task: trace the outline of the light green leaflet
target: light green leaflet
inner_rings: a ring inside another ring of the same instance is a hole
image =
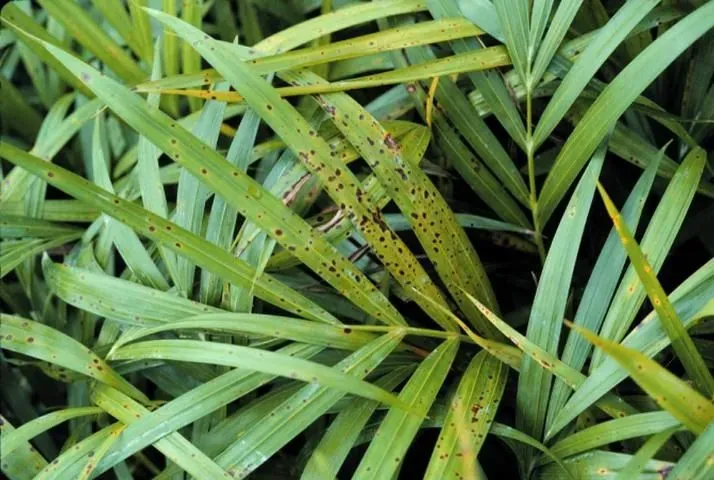
[[[560,46],[574,18],[581,6],[583,0],[566,0],[560,2],[542,42],[538,44],[540,36],[548,23],[553,0],[536,1],[532,18],[530,43],[531,58],[533,59],[529,76],[529,86],[531,90],[535,89]],[[532,25],[537,23],[537,29]]]
[[[530,28],[529,15],[530,6],[528,0],[515,0],[511,2],[494,2],[494,6],[502,28],[506,46],[507,46],[515,70],[521,79],[524,85],[529,85],[531,59],[533,58],[533,50],[531,45],[529,45],[529,32]]]
[[[2,450],[0,454],[2,457],[2,462],[5,462],[7,457],[16,449],[43,432],[48,430],[59,424],[74,418],[91,415],[98,415],[104,411],[96,407],[79,407],[77,408],[69,408],[46,414],[22,425],[21,427],[10,432],[4,432],[2,436]]]
[[[538,201],[540,219],[545,224],[588,158],[620,116],[648,85],[690,45],[714,26],[714,3],[707,2],[680,21],[659,37],[621,71],[597,99],[576,127],[561,150],[545,183]]]
[[[166,280],[156,266],[135,232],[127,226],[110,217],[105,217],[104,227],[128,267],[139,282],[160,290],[168,290],[169,286]],[[113,194],[114,191],[107,167],[110,158],[106,138],[103,117],[101,114],[95,118],[92,141],[92,180],[101,188]]]
[[[325,35],[353,26],[388,16],[418,12],[426,9],[426,0],[382,0],[378,3],[373,2],[353,4],[332,12],[303,22],[281,31],[261,41],[254,46],[262,51],[284,51],[293,49],[298,46]]]
[[[658,451],[669,439],[673,434],[682,429],[680,425],[659,432],[651,436],[642,446],[618,474],[615,480],[628,480],[639,475],[642,471],[647,463],[656,455]]]
[[[12,271],[26,260],[34,257],[38,254],[51,249],[71,242],[78,239],[82,236],[83,232],[75,232],[51,237],[46,239],[40,238],[3,240],[0,244],[0,279]]]
[[[118,348],[129,342],[134,342],[139,339],[165,331],[184,330],[197,330],[205,332],[241,332],[247,334],[269,336],[310,344],[339,349],[356,350],[375,339],[375,335],[364,331],[354,330],[348,327],[334,326],[286,317],[252,313],[216,313],[193,316],[180,321],[175,321],[151,328],[132,330],[117,341],[112,348]],[[400,331],[401,327],[397,327],[393,331]]]
[[[189,169],[184,168],[180,172],[176,197],[176,206],[171,219],[180,226],[200,236],[202,231],[206,203],[211,192],[207,186],[201,183],[200,178],[192,173]],[[210,149],[215,151],[219,135],[220,128],[226,107],[224,102],[210,100],[202,105],[198,120],[192,129],[193,135]],[[181,279],[180,284],[185,286],[187,294],[191,298],[193,291],[193,280],[195,276],[195,265],[183,257],[178,257],[176,263],[177,273]],[[215,87],[220,91],[227,89],[227,85],[223,83]]]
[[[142,203],[145,208],[161,217],[168,218],[168,206],[160,175],[159,158],[162,152],[157,148],[144,136],[140,135],[136,145],[137,161],[136,169],[140,194]],[[187,291],[186,285],[181,283],[182,277],[178,274],[176,264],[176,256],[164,247],[159,246],[159,253],[177,290],[183,294]],[[154,54],[154,63],[151,75],[151,81],[162,77],[160,47],[161,43],[157,41]],[[159,109],[160,94],[148,94],[147,99],[147,104],[150,108]]]
[[[74,233],[77,229],[70,225],[66,225],[39,219],[2,213],[0,216],[0,238],[4,239],[11,238],[17,238],[32,237],[39,238],[59,236]]]
[[[528,54],[529,76],[532,76],[533,65],[536,58],[536,54],[548,53],[548,49],[542,46],[541,42],[548,44],[547,39],[543,40],[543,34],[548,26],[554,1],[552,0],[535,0],[531,3],[529,23],[525,28],[528,33],[527,54]],[[553,16],[548,33],[551,36],[554,30],[557,31],[561,29],[568,30],[569,22],[564,25],[561,16],[561,12],[557,11]],[[573,0],[567,0],[560,3],[560,8],[568,5]],[[558,38],[556,43],[560,43],[560,38]]]
[[[316,383],[391,405],[406,411],[406,415],[414,415],[413,408],[393,395],[364,381],[351,378],[326,366],[274,352],[233,345],[191,340],[154,340],[127,345],[112,352],[112,360],[135,360],[151,358],[158,358],[168,360],[185,361],[237,367],[299,380],[308,383]]]
[[[152,15],[173,28],[187,41],[191,41],[195,48],[222,73],[225,78],[245,96],[250,106],[279,134],[305,167],[320,179],[326,191],[357,227],[390,272],[401,284],[419,289],[429,298],[438,298],[437,288],[405,244],[383,221],[380,211],[364,194],[356,177],[334,154],[326,143],[294,108],[280,98],[274,89],[242,62],[241,55],[234,45],[214,41],[206,35],[182,23],[176,19],[152,10]],[[322,263],[319,269],[312,268],[328,281],[334,276],[343,278],[352,276],[346,271],[340,272],[348,262],[344,260],[339,263],[335,260],[330,263]],[[445,328],[455,328],[442,315],[432,314],[433,318]],[[376,318],[387,321],[381,311]],[[320,237],[316,237],[312,242],[325,241]],[[307,264],[314,263],[305,258],[300,258]],[[272,235],[280,242],[280,235]],[[387,138],[382,138],[388,149]],[[422,301],[415,296],[417,302]]]
[[[503,43],[503,34],[499,19],[491,0],[457,0],[458,5],[464,17],[469,19],[483,29],[490,35]]]
[[[470,228],[483,230],[511,232],[529,236],[534,234],[532,230],[524,228],[505,222],[477,215],[467,214],[461,214],[457,213],[455,216],[458,223],[464,228]],[[409,227],[409,221],[403,215],[387,213],[384,216],[386,222],[396,231],[407,230]]]
[[[679,426],[680,422],[667,412],[663,411],[636,414],[600,423],[571,434],[551,447],[552,453],[558,457],[565,458],[601,447],[611,443],[619,442],[627,439],[650,435]],[[543,457],[539,463],[543,464],[548,463],[550,459]]]
[[[234,240],[233,235],[238,218],[235,209],[231,207],[220,197],[214,197],[206,229],[206,239],[227,250],[232,250],[231,246]],[[242,170],[246,171],[250,162],[256,138],[261,121],[259,116],[252,110],[248,110],[243,117],[237,132],[231,143],[225,159]],[[219,303],[225,283],[218,277],[206,271],[202,271],[200,295],[202,303],[215,305]],[[231,304],[235,307],[230,310],[251,312],[253,296],[250,289],[231,287]],[[237,255],[248,263],[256,266],[256,272],[262,273],[261,263],[252,255],[253,251],[241,253]],[[265,235],[255,224],[249,223],[243,225],[239,234],[241,238],[248,225],[252,225],[256,233],[261,232],[261,240],[274,244],[273,239],[267,240]],[[234,252],[238,253],[238,248],[234,248]]]
[[[574,319],[574,323],[594,331],[598,331],[605,316],[626,260],[626,253],[621,245],[616,231],[613,227],[600,253],[581,298]],[[623,217],[626,223],[636,229],[647,197],[656,174],[659,162],[655,160],[648,167],[630,193],[623,209]],[[591,352],[591,345],[584,339],[572,331],[568,336],[561,358],[563,362],[580,372]],[[567,400],[572,391],[558,378],[553,386],[553,390],[549,401],[546,428],[550,426],[553,420]]]
[[[653,272],[658,272],[662,266],[669,250],[673,244],[694,196],[706,159],[705,153],[700,149],[693,149],[685,158],[667,187],[640,243],[642,251],[646,256]],[[621,281],[599,334],[608,340],[619,341],[624,337],[647,294],[635,269],[631,264]],[[603,352],[594,352],[591,363],[591,372],[602,363]]]
[[[529,318],[526,336],[530,341],[550,354],[557,354],[563,320],[575,263],[595,190],[595,185],[603,163],[606,151],[606,140],[594,155],[574,192],[559,224],[553,240],[541,274]],[[521,367],[518,384],[516,423],[518,429],[538,439],[542,438],[552,380],[552,376],[530,357],[524,357]]]
[[[354,398],[334,419],[316,447],[302,473],[301,480],[318,480],[335,477],[344,461],[350,452],[361,431],[379,405],[377,402],[359,398]],[[390,391],[401,383],[413,370],[413,366],[403,366],[394,369],[373,383]]]
[[[465,478],[469,478],[470,465],[475,465],[476,458],[490,428],[499,405],[504,390],[508,372],[507,366],[485,351],[481,351],[472,360],[463,374],[458,387],[450,401],[448,412],[444,419],[438,442],[434,449],[424,478],[428,480],[454,477],[460,474]]]
[[[135,83],[145,79],[148,75],[142,71],[129,55],[107,35],[101,27],[94,22],[89,14],[78,4],[72,0],[38,0],[45,10],[68,30],[73,38],[98,58],[121,78],[130,83]]]
[[[122,442],[99,464],[98,471],[103,472],[124,459],[204,416],[206,412],[211,412],[249,393],[273,380],[276,376],[240,369],[233,369],[196,387],[181,395],[152,412],[141,416],[140,420],[132,419],[122,438]],[[321,351],[321,347],[298,344],[291,344],[279,350],[281,353],[299,358],[309,358]],[[197,442],[197,446],[210,455],[217,455],[220,451],[206,451],[204,442]],[[216,434],[220,439],[221,431],[217,426]]]
[[[410,415],[399,409],[391,408],[383,420],[375,437],[369,446],[353,477],[355,480],[379,478],[392,478],[403,459],[407,449],[418,431],[423,419],[415,415]],[[424,359],[400,393],[400,398],[421,415],[426,415],[443,383],[450,368],[459,346],[459,340],[455,338],[444,342]]]
[[[228,164],[222,156],[212,150],[161,112],[151,110],[139,96],[131,93],[124,87],[81,62],[48,44],[43,45],[82,78],[88,81],[87,85],[107,102],[116,114],[144,133],[160,148],[202,180],[205,184],[232,204],[242,214],[247,216],[285,247],[291,250],[319,275],[332,284],[348,298],[380,320],[396,324],[406,323],[401,316],[387,300],[352,263],[337,253],[332,245],[317,234],[298,216],[284,207],[280,200],[264,192],[263,188],[244,173]],[[307,148],[311,149],[314,143],[301,134],[293,135],[308,143]],[[295,126],[282,116],[280,121],[285,121],[291,131]],[[181,250],[184,246],[179,242],[174,242],[176,249]],[[266,110],[267,106],[262,102],[259,109]],[[163,224],[161,228],[154,227],[157,232],[166,228]],[[264,80],[257,78],[262,86]],[[225,256],[225,251],[216,247]],[[303,153],[309,155],[309,150]]]
[[[267,301],[306,318],[333,323],[338,323],[330,314],[293,290],[269,276],[265,275],[255,278],[254,269],[232,256],[227,252],[165,220],[150,213],[138,206],[114,196],[92,184],[85,179],[54,165],[45,162],[5,143],[0,143],[0,157],[21,164],[22,168],[46,179],[52,184],[76,197],[96,206],[105,213],[113,216],[128,226],[157,241],[178,254],[190,256],[195,263],[225,277],[228,281],[238,284],[253,285],[257,295]]]
[[[316,420],[345,395],[345,392],[318,385],[307,385],[276,407],[263,421],[258,423],[236,439],[215,459],[218,463],[231,471],[239,478],[244,478]],[[374,370],[394,349],[405,335],[403,331],[396,330],[390,334],[384,335],[367,344],[333,367],[351,378],[362,379]]]
[[[11,480],[30,480],[34,478],[37,473],[47,466],[47,462],[44,458],[29,442],[25,441],[21,446],[22,448],[13,455],[2,459],[2,472]],[[4,453],[6,439],[17,431],[13,426],[8,419],[0,414],[0,443],[2,443]]]
[[[64,264],[54,263],[46,256],[42,263],[44,276],[53,293],[69,304],[78,308],[129,326],[151,327],[184,319],[209,312],[218,313],[222,311],[167,292],[163,292],[116,277]]]
[[[670,296],[670,300],[673,304],[679,316],[684,322],[685,328],[689,329],[703,317],[714,315],[714,301],[711,300],[714,295],[714,260],[710,260],[675,290]],[[598,398],[608,392],[628,375],[614,360],[607,358],[579,387],[563,408],[558,413],[549,428],[545,438],[550,438],[579,414],[593,403],[593,399]],[[641,352],[648,356],[654,356],[669,345],[669,340],[657,317],[656,312],[652,312],[622,341],[624,346]]]
[[[714,456],[712,453],[712,446],[714,443],[714,423],[710,423],[706,429],[687,450],[674,467],[666,478],[674,480],[705,480],[711,477],[714,472]]]
[[[65,116],[75,96],[74,94],[68,94],[63,96],[51,106],[43,122],[32,150],[34,154],[42,157],[43,149],[45,153],[53,147],[48,146],[54,130],[65,130],[68,134],[73,129],[62,128],[63,124],[62,120]],[[47,184],[34,177],[29,177],[24,184],[10,181],[11,193],[21,192],[25,209],[25,214],[32,217],[35,217],[41,214],[43,200],[46,196]],[[71,137],[64,137],[68,140]],[[60,149],[55,149],[56,153]]]
[[[637,273],[666,333],[670,339],[672,346],[683,365],[684,369],[697,388],[708,397],[714,397],[714,380],[708,368],[689,335],[653,271],[652,267],[635,240],[627,225],[623,222],[622,217],[602,186],[598,183],[598,188],[611,218],[630,259],[632,265]],[[699,153],[703,156],[703,150]]]
[[[90,377],[98,381],[114,387],[143,402],[149,402],[148,398],[140,391],[115,372],[108,364],[83,345],[72,338],[55,329],[34,321],[11,315],[0,314],[2,320],[0,327],[2,348],[58,365]]]
[[[59,123],[50,123],[50,114],[43,122],[43,126],[36,142],[31,151],[32,154],[45,160],[50,161],[69,141],[78,131],[101,107],[101,102],[96,99],[81,106]],[[3,181],[0,193],[0,202],[21,201],[26,201],[28,190],[34,183],[40,181],[23,169],[19,168],[11,171]],[[55,107],[49,113],[56,113]],[[42,213],[35,210],[34,214]]]
[[[680,379],[653,360],[638,351],[604,339],[587,330],[577,326],[572,326],[575,330],[614,359],[622,368],[626,370],[635,382],[663,408],[690,430],[697,434],[701,434],[714,419],[714,404],[709,400],[691,388],[687,383]]]
[[[631,455],[600,450],[595,450],[567,459],[563,462],[573,478],[580,480],[590,480],[615,479],[618,474],[632,459]],[[663,471],[667,471],[672,465],[668,462],[656,460],[650,460],[644,467],[641,474],[636,477],[628,477],[628,480],[634,479],[641,480],[660,479]],[[563,473],[560,466],[551,464],[538,470],[537,478],[544,480],[563,480]]]
[[[198,479],[213,480],[221,478],[231,478],[230,474],[220,467],[184,437],[177,432],[173,432],[156,442],[154,446],[170,460],[176,463],[189,473]],[[91,392],[91,399],[95,404],[126,425],[141,421],[142,417],[150,413],[148,409],[139,404],[117,390],[104,386],[98,386]]]

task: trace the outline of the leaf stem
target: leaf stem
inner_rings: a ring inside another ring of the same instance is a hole
[[[534,237],[538,251],[541,263],[545,262],[546,253],[542,237],[540,222],[538,215],[538,209],[537,194],[535,180],[535,168],[534,161],[535,145],[533,139],[532,106],[532,89],[530,83],[526,84],[526,110],[527,138],[526,147],[530,195],[529,199],[535,233]]]

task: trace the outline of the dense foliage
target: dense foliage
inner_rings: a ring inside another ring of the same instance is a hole
[[[2,8],[0,74],[2,127],[0,213],[1,458],[3,475],[13,480],[36,479],[401,478],[714,479],[714,227],[714,0],[371,0],[14,0]]]

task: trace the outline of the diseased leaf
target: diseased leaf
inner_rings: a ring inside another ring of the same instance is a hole
[[[708,369],[692,340],[654,273],[652,267],[634,239],[627,226],[623,223],[622,218],[601,184],[598,183],[598,188],[605,205],[631,261],[632,265],[637,273],[671,342],[687,373],[701,392],[711,398],[714,394],[714,379]]]
[[[153,340],[127,345],[115,350],[110,357],[114,360],[135,360],[149,358],[161,358],[169,360],[187,361],[237,367],[286,377],[309,383],[316,383],[391,405],[403,410],[408,415],[415,415],[412,408],[402,400],[364,381],[352,379],[340,372],[325,366],[274,352],[246,347],[192,340]]]
[[[548,431],[545,437],[550,438],[580,413],[593,403],[594,399],[599,398],[628,376],[627,371],[611,358],[606,358],[601,365],[592,372],[558,413]],[[714,260],[711,260],[680,285],[669,297],[679,316],[684,322],[685,328],[689,329],[705,316],[714,314],[714,303],[711,299],[714,294]],[[657,354],[669,345],[669,339],[657,318],[656,312],[652,312],[623,340],[622,345],[651,357]]]
[[[507,366],[483,350],[475,356],[463,374],[458,387],[451,400],[448,412],[444,420],[438,443],[434,449],[424,478],[433,479],[461,475],[467,478],[475,475],[474,469],[479,451],[491,426],[503,393],[507,377]]]
[[[24,424],[19,428],[8,432],[4,432],[2,438],[2,451],[0,453],[3,463],[11,453],[36,436],[50,429],[59,424],[74,418],[91,415],[96,415],[103,412],[100,408],[94,407],[79,407],[65,409],[55,412],[49,413],[30,422]]]
[[[361,307],[371,309],[374,316],[386,322],[405,323],[401,316],[364,276],[346,259],[340,255],[295,214],[286,209],[279,200],[264,192],[262,187],[241,171],[227,164],[221,156],[181,127],[161,112],[150,110],[144,101],[108,77],[100,75],[92,68],[48,44],[43,45],[87,82],[88,86],[110,104],[116,114],[138,127],[159,147],[236,207],[239,213],[246,215],[264,228],[266,232],[287,248],[293,248],[296,255],[313,267],[316,272],[329,279]],[[308,148],[312,148],[313,143],[301,136],[301,142],[309,142]],[[268,109],[262,102],[259,107],[261,111]],[[294,126],[285,126],[294,132]],[[329,157],[329,153],[323,152],[323,156]],[[243,192],[239,197],[235,191]],[[287,123],[287,117],[281,120]],[[307,155],[310,149],[302,153]],[[256,77],[259,82],[264,81]]]
[[[697,434],[703,433],[709,423],[714,420],[714,404],[656,362],[637,351],[604,339],[583,328],[571,324],[573,329],[585,337],[589,341],[615,359],[622,368],[626,370],[636,383],[662,407],[686,427]]]
[[[195,263],[225,275],[232,282],[255,286],[256,294],[288,310],[314,319],[323,318],[329,323],[333,323],[332,316],[325,311],[280,282],[267,276],[261,276],[257,281],[252,269],[239,260],[232,257],[226,252],[174,224],[152,214],[130,202],[125,201],[92,184],[86,180],[66,170],[43,161],[9,145],[0,142],[0,156],[9,160],[21,163],[23,168],[47,179],[57,186],[61,186],[75,196],[100,207],[106,214],[110,214],[127,225],[140,231],[145,236],[158,241],[180,255],[189,255]]]
[[[2,335],[0,339],[3,348],[51,363],[82,374],[113,387],[144,403],[150,401],[144,394],[114,371],[109,365],[90,350],[72,338],[50,327],[34,321],[11,315],[0,314],[1,319],[0,328]]]
[[[701,150],[695,149],[688,154],[669,184],[656,210],[640,243],[642,251],[646,256],[653,272],[658,272],[662,266],[693,199],[696,187],[704,165],[705,156]],[[619,342],[625,335],[646,296],[646,292],[633,265],[631,265],[620,282],[599,334],[605,338]],[[591,364],[591,371],[602,362],[602,353],[594,352]]]

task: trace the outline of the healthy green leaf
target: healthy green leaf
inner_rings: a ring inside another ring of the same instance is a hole
[[[379,405],[377,402],[358,398],[350,400],[349,405],[340,412],[332,422],[312,454],[302,473],[301,480],[316,480],[336,476],[342,464],[348,455],[358,437],[360,432]],[[390,391],[403,381],[413,370],[413,366],[402,366],[393,370],[373,383]]]
[[[539,205],[539,214],[543,224],[549,219],[555,208],[586,161],[617,120],[646,87],[690,45],[714,26],[714,3],[707,2],[684,18],[658,38],[620,72],[593,104],[567,140],[547,178],[538,201]]]
[[[557,354],[563,320],[575,263],[594,194],[596,182],[601,170],[606,151],[606,140],[594,155],[587,169],[575,190],[560,222],[546,259],[530,313],[526,336],[530,341],[551,354]],[[549,394],[553,377],[530,357],[524,357],[521,365],[518,386],[516,423],[517,427],[535,438],[541,438],[544,430]]]
[[[594,331],[598,331],[605,316],[616,287],[617,279],[621,274],[626,258],[626,253],[620,242],[616,231],[613,227],[606,241],[593,268],[573,321],[575,324]],[[647,197],[657,171],[658,161],[653,161],[638,181],[630,193],[623,209],[623,217],[626,224],[636,229]],[[573,332],[569,334],[561,357],[562,361],[577,370],[581,370],[590,354],[591,346],[586,340]],[[551,394],[546,421],[546,430],[550,426],[571,393],[570,388],[560,380],[556,380]]]
[[[397,470],[411,441],[416,434],[423,419],[416,415],[410,415],[399,409],[391,408],[381,423],[380,427],[358,467],[353,479],[391,478]],[[421,415],[426,415],[443,383],[459,346],[459,339],[452,339],[444,342],[432,352],[419,366],[401,392],[399,398]]]

